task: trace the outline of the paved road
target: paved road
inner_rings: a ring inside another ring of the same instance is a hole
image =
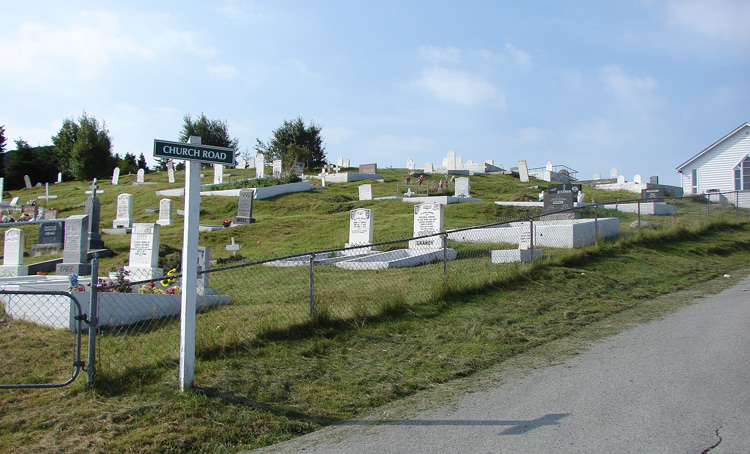
[[[750,276],[722,293],[704,298],[664,319],[645,324],[593,345],[589,350],[560,364],[532,371],[527,375],[508,379],[495,387],[466,395],[448,406],[416,414],[406,419],[350,422],[258,451],[264,453],[598,453],[750,453]]]

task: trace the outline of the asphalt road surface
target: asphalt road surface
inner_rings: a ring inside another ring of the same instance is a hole
[[[397,419],[361,420],[350,421],[280,444],[255,451],[259,453],[574,453],[750,453],[750,280],[748,276],[722,293],[705,297],[665,318],[644,324],[594,344],[584,352],[557,364],[504,380],[498,385],[465,395],[443,407]]]

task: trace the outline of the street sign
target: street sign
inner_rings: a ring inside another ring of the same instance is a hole
[[[212,164],[220,164],[230,166],[235,166],[235,150],[231,148],[219,147],[205,145],[166,141],[155,139],[153,156],[158,157],[179,160],[184,160],[197,161]]]

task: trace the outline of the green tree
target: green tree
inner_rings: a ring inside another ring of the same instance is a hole
[[[190,114],[184,115],[184,121],[183,128],[179,135],[179,141],[186,142],[190,136],[200,136],[202,145],[209,145],[221,147],[232,148],[237,154],[238,148],[238,138],[231,138],[228,129],[227,121],[219,119],[215,120],[210,120],[202,113],[197,119],[193,120]]]
[[[138,169],[135,154],[127,153],[121,158],[118,157],[116,166],[120,168],[120,173],[126,175],[132,173],[136,173]]]
[[[98,121],[84,112],[77,122],[72,119],[65,119],[61,128],[57,135],[51,138],[55,147],[55,158],[57,166],[63,174],[69,178],[74,178],[80,180],[88,180],[98,177],[102,177],[110,173],[116,162],[111,153],[111,139],[104,123],[100,126]]]
[[[281,159],[284,167],[288,169],[296,162],[303,162],[307,168],[319,167],[326,162],[325,148],[321,135],[322,128],[311,121],[307,127],[300,116],[296,120],[284,120],[283,124],[273,132],[273,136],[266,144],[257,138],[255,149],[271,159]]]
[[[13,153],[6,169],[6,187],[10,189],[15,189],[25,187],[23,176],[28,175],[31,177],[35,169],[34,156],[32,148],[24,139],[15,140],[16,145],[16,149]]]
[[[148,169],[149,171],[146,159],[143,153],[141,153],[138,160],[137,165],[139,169],[144,169],[147,173]]]

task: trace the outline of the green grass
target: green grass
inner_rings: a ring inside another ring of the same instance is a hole
[[[533,265],[491,265],[488,251],[500,246],[455,243],[460,259],[448,264],[448,279],[444,285],[442,263],[401,270],[348,271],[327,267],[315,267],[315,317],[309,315],[309,269],[253,266],[210,273],[211,286],[232,298],[232,305],[198,313],[196,388],[184,394],[178,391],[179,322],[175,318],[105,329],[100,340],[97,385],[87,390],[83,377],[67,389],[0,391],[0,452],[234,452],[287,439],[494,367],[515,356],[587,330],[593,323],[633,311],[660,313],[649,301],[745,267],[750,253],[750,230],[744,210],[740,212],[744,225],[721,222],[706,228],[700,200],[681,200],[679,217],[646,217],[656,225],[653,230],[628,229],[635,215],[611,212],[621,219],[621,238],[578,250],[545,249],[546,257]],[[212,247],[212,257],[229,257],[223,246],[234,236],[248,260],[342,246],[348,236],[348,210],[362,206],[375,209],[375,240],[409,237],[413,205],[395,201],[356,201],[357,183],[349,183],[322,190],[255,201],[253,225],[201,234],[201,244]],[[68,372],[72,340],[70,334],[12,320],[0,312],[0,358],[13,358],[13,363],[3,363],[3,383],[54,379]],[[494,222],[527,214],[524,210],[497,206],[491,201],[516,197],[536,198],[536,191],[505,175],[472,177],[472,195],[488,202],[446,206],[446,228]],[[154,185],[113,187],[103,184],[102,227],[115,216],[112,201],[119,192],[137,193],[134,212],[139,223],[157,219],[142,210],[159,205]],[[202,222],[215,223],[236,213],[236,199],[204,197]],[[105,236],[105,243],[119,254],[102,261],[102,270],[115,269],[127,260],[127,237]],[[385,169],[380,172],[395,182],[372,184],[375,197],[393,194],[406,171]],[[178,251],[181,247],[181,225],[162,229],[162,241]],[[78,206],[76,182],[55,186],[71,204]],[[734,221],[735,212],[712,213],[712,220]],[[598,201],[608,194],[588,189]],[[166,180],[166,173],[146,177]]]

